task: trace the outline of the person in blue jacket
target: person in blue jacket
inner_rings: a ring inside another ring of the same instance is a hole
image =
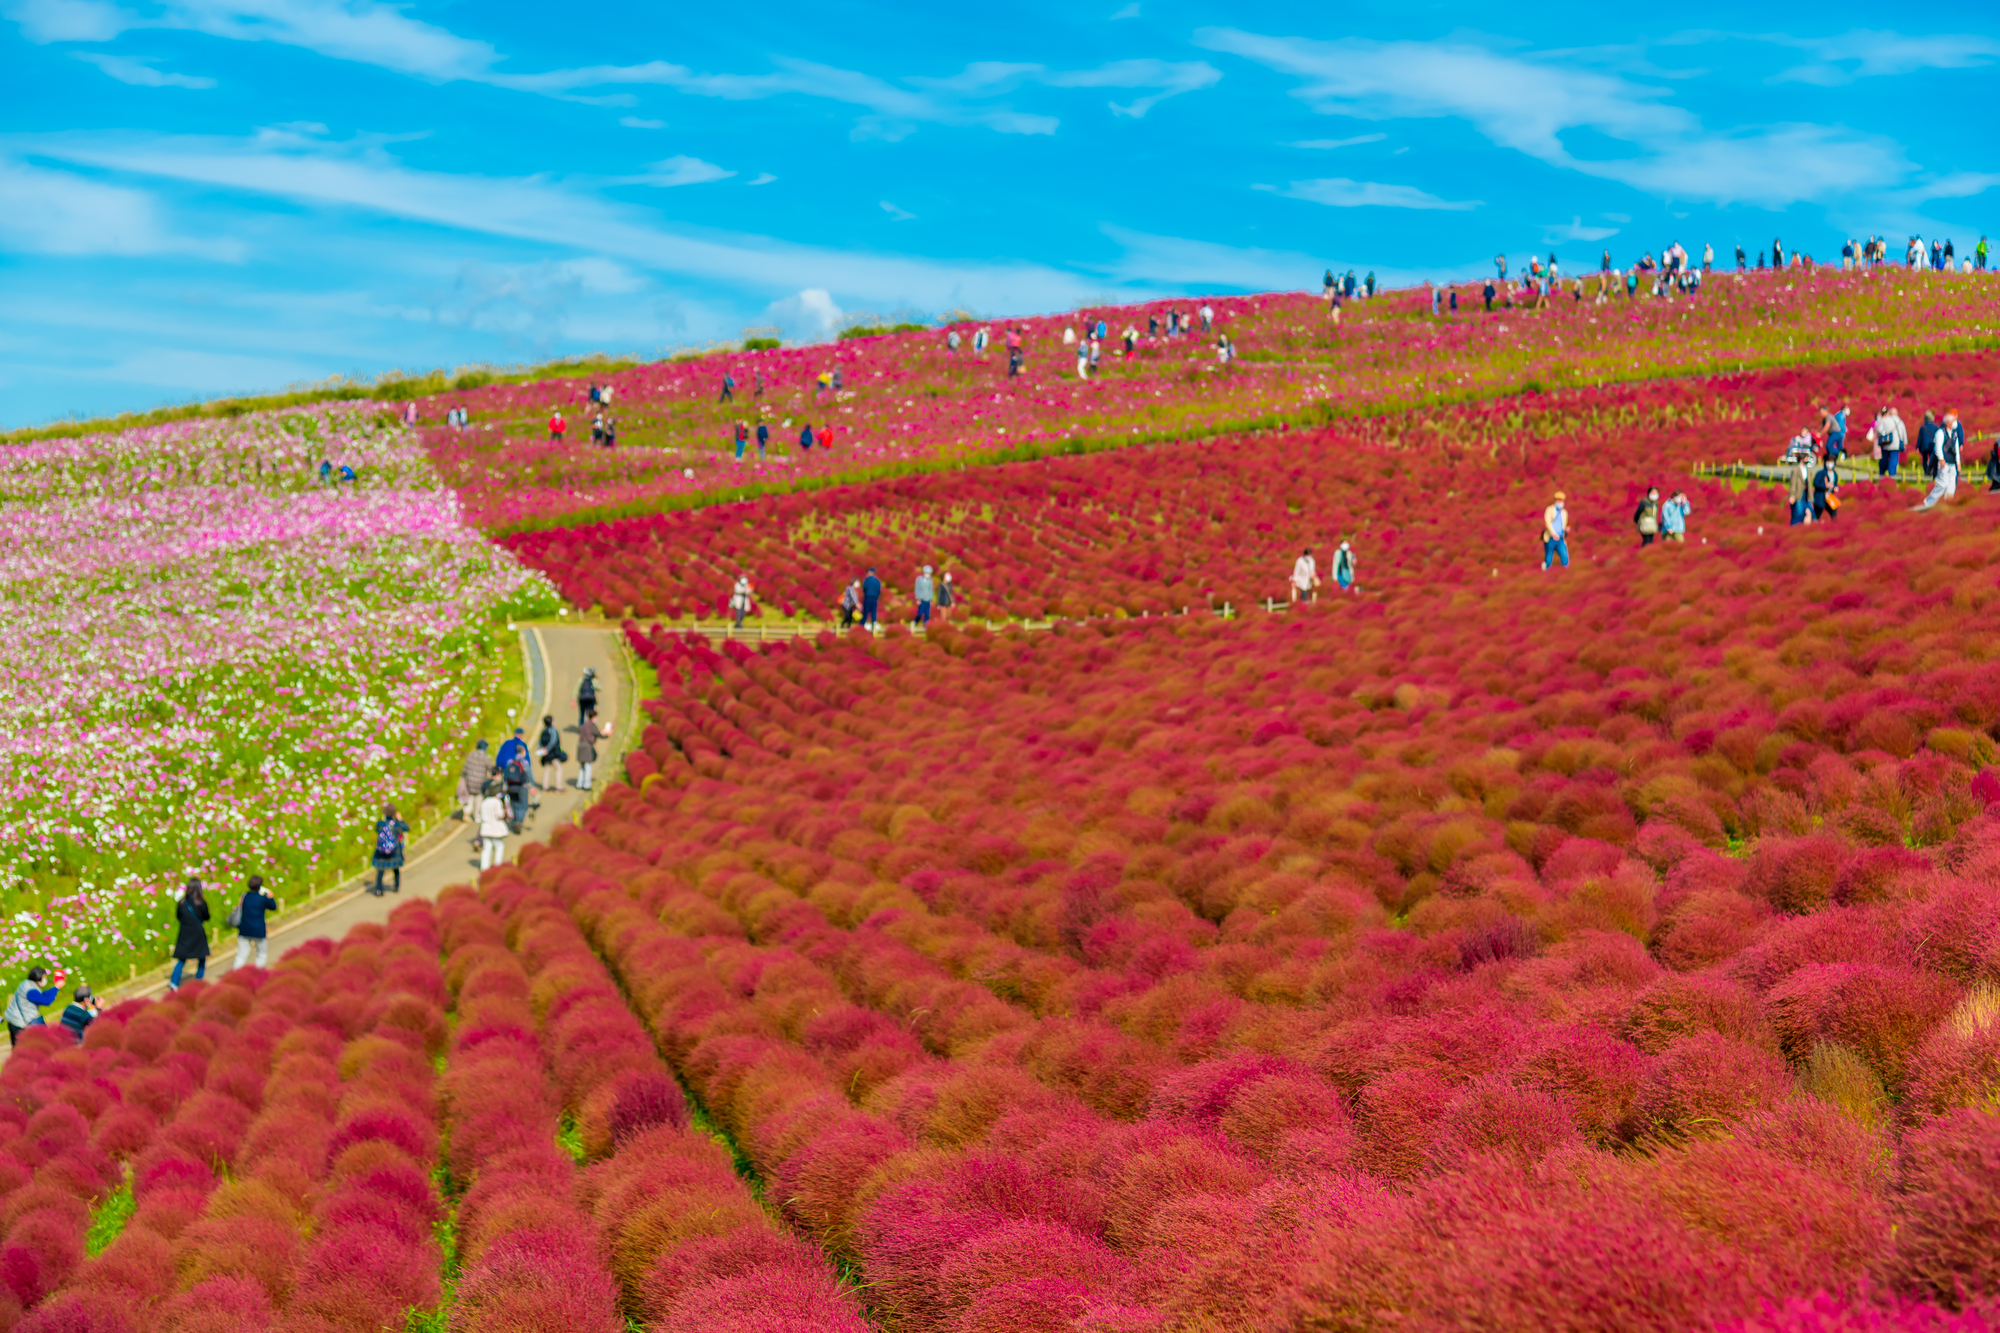
[[[59,1020],[62,1026],[69,1030],[80,1045],[83,1040],[86,1030],[98,1015],[99,1006],[91,987],[86,983],[79,983],[74,992],[72,1000],[63,1010]]]
[[[875,568],[870,567],[862,584],[862,596],[863,610],[862,621],[863,627],[871,630],[877,627],[879,606],[883,586]]]
[[[248,963],[254,949],[256,965],[261,968],[268,965],[268,933],[266,913],[275,908],[275,898],[265,886],[261,875],[251,875],[247,882],[246,891],[238,910],[238,935],[234,967],[240,969]]]
[[[57,971],[52,983],[47,969],[37,966],[29,970],[26,980],[21,983],[5,1007],[5,1020],[9,1031],[10,1047],[15,1044],[21,1031],[26,1027],[46,1025],[40,1009],[53,1003],[59,997],[63,974]]]

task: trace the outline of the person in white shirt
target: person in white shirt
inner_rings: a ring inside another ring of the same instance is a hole
[[[509,830],[509,812],[496,784],[488,783],[479,806],[481,855],[480,868],[484,870],[504,863],[504,842]]]
[[[1212,306],[1205,304],[1199,310],[1204,332],[1211,331],[1214,314]]]
[[[1894,406],[1885,406],[1871,428],[1875,443],[1874,448],[1878,463],[1878,476],[1895,477],[1899,475],[1900,454],[1908,444],[1907,430]]]
[[[1295,564],[1290,580],[1291,602],[1296,603],[1309,597],[1319,582],[1312,548],[1306,548]]]

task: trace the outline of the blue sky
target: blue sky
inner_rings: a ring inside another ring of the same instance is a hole
[[[1893,31],[1882,5],[1605,7],[1555,3],[1513,13],[1464,3],[1227,6],[1118,0],[974,7],[778,3],[764,10],[609,3],[586,7],[352,0],[0,0],[0,54],[8,75],[0,157],[0,424],[15,425],[352,374],[696,345],[766,326],[811,339],[862,311],[1034,313],[1117,295],[1312,287],[1328,264],[1402,281],[1485,272],[1495,252],[1555,251],[1579,266],[1608,246],[1621,264],[1669,243],[1768,246],[1773,235],[1825,255],[1847,234],[1952,234],[1962,247],[2000,224],[2000,162],[1991,127],[2000,18],[1985,4],[1923,5]]]

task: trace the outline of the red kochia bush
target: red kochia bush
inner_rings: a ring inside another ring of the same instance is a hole
[[[1954,1110],[1911,1133],[1905,1142],[1897,1268],[1904,1282],[1953,1301],[1963,1292],[2000,1296],[2000,1204],[2000,1117],[1989,1106]]]

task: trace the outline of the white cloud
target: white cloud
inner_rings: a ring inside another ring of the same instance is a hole
[[[77,165],[216,187],[304,204],[358,209],[411,221],[595,254],[643,269],[764,291],[824,288],[886,309],[901,305],[935,309],[955,307],[1042,310],[1066,308],[1095,290],[1071,273],[1031,263],[990,263],[838,251],[748,235],[680,233],[661,226],[648,213],[545,178],[498,178],[419,171],[403,167],[377,146],[332,144],[310,139],[285,140],[268,134],[247,139],[159,136],[22,135],[1,144]]]
[[[1326,139],[1295,141],[1287,145],[1292,148],[1315,150],[1333,150],[1383,141],[1388,137],[1385,133],[1373,133],[1337,139]]]
[[[1140,119],[1162,100],[1209,87],[1221,79],[1221,72],[1205,62],[1172,62],[1149,59],[1134,59],[1110,62],[1091,70],[1044,73],[1038,76],[1040,81],[1055,87],[1126,88],[1155,90],[1124,105],[1112,102],[1109,108],[1117,115]]]
[[[1596,242],[1618,234],[1619,228],[1584,225],[1579,214],[1566,224],[1545,224],[1542,238],[1545,244],[1563,241],[1582,242]]]
[[[204,242],[171,233],[153,196],[147,192],[0,157],[0,251],[72,256],[93,255],[131,256],[175,253],[227,260],[240,258],[240,247],[230,242]]]
[[[648,173],[620,179],[620,183],[642,184],[668,188],[708,183],[732,177],[738,173],[684,154],[653,163]]]
[[[773,183],[779,178],[770,172],[762,172],[756,177],[745,183],[750,186],[760,186]]]
[[[1126,5],[1111,15],[1109,20],[1114,21],[1140,18],[1140,4],[1135,2]]]
[[[763,322],[777,326],[788,341],[812,342],[830,338],[845,316],[828,291],[820,288],[810,288],[773,302],[764,311]]]
[[[620,117],[619,123],[622,127],[645,130],[663,130],[668,127],[668,123],[660,120],[647,119],[635,116]]]
[[[147,60],[93,52],[72,52],[76,58],[97,67],[108,76],[119,82],[141,87],[171,87],[191,89],[208,89],[217,86],[213,78],[164,72],[154,69]]]
[[[1254,291],[1317,291],[1325,261],[1296,252],[1235,247],[1211,242],[1145,233],[1112,224],[1102,224],[1099,231],[1121,247],[1122,254],[1112,263],[1094,266],[1109,277],[1131,284]],[[1417,275],[1398,271],[1380,271],[1380,276],[1395,283],[1414,282]],[[1368,265],[1354,264],[1364,272]]]
[[[1693,114],[1666,101],[1669,91],[1558,60],[1507,54],[1460,42],[1379,42],[1356,38],[1322,41],[1213,28],[1196,32],[1198,44],[1247,58],[1303,80],[1293,94],[1324,112],[1380,121],[1404,118],[1457,118],[1469,122],[1493,142],[1555,165],[1673,197],[1722,203],[1743,202],[1770,208],[1895,183],[1912,170],[1896,144],[1836,127],[1791,124],[1745,127],[1723,133],[1707,131]],[[1565,132],[1587,129],[1638,148],[1640,155],[1610,159],[1579,159],[1563,142]]]
[[[900,222],[915,220],[916,215],[900,208],[892,202],[885,200],[880,202],[880,208],[889,214],[893,221]]]
[[[1257,185],[1252,188],[1273,192],[1282,196],[1341,208],[1364,207],[1382,207],[1421,210],[1465,211],[1478,207],[1482,200],[1450,201],[1411,186],[1338,178],[1292,181],[1283,189],[1267,185]]]
[[[1908,37],[1892,31],[1859,30],[1820,39],[1767,36],[1764,40],[1805,49],[1818,58],[1812,63],[1788,68],[1772,76],[1772,82],[1798,82],[1828,87],[1845,85],[1861,78],[1902,75],[1928,69],[1963,69],[1984,67],[2000,56],[2000,40],[1990,36],[1963,34]]]
[[[0,11],[19,24],[26,39],[37,44],[79,41],[109,41],[138,23],[136,17],[102,0],[5,0],[0,6]]]

